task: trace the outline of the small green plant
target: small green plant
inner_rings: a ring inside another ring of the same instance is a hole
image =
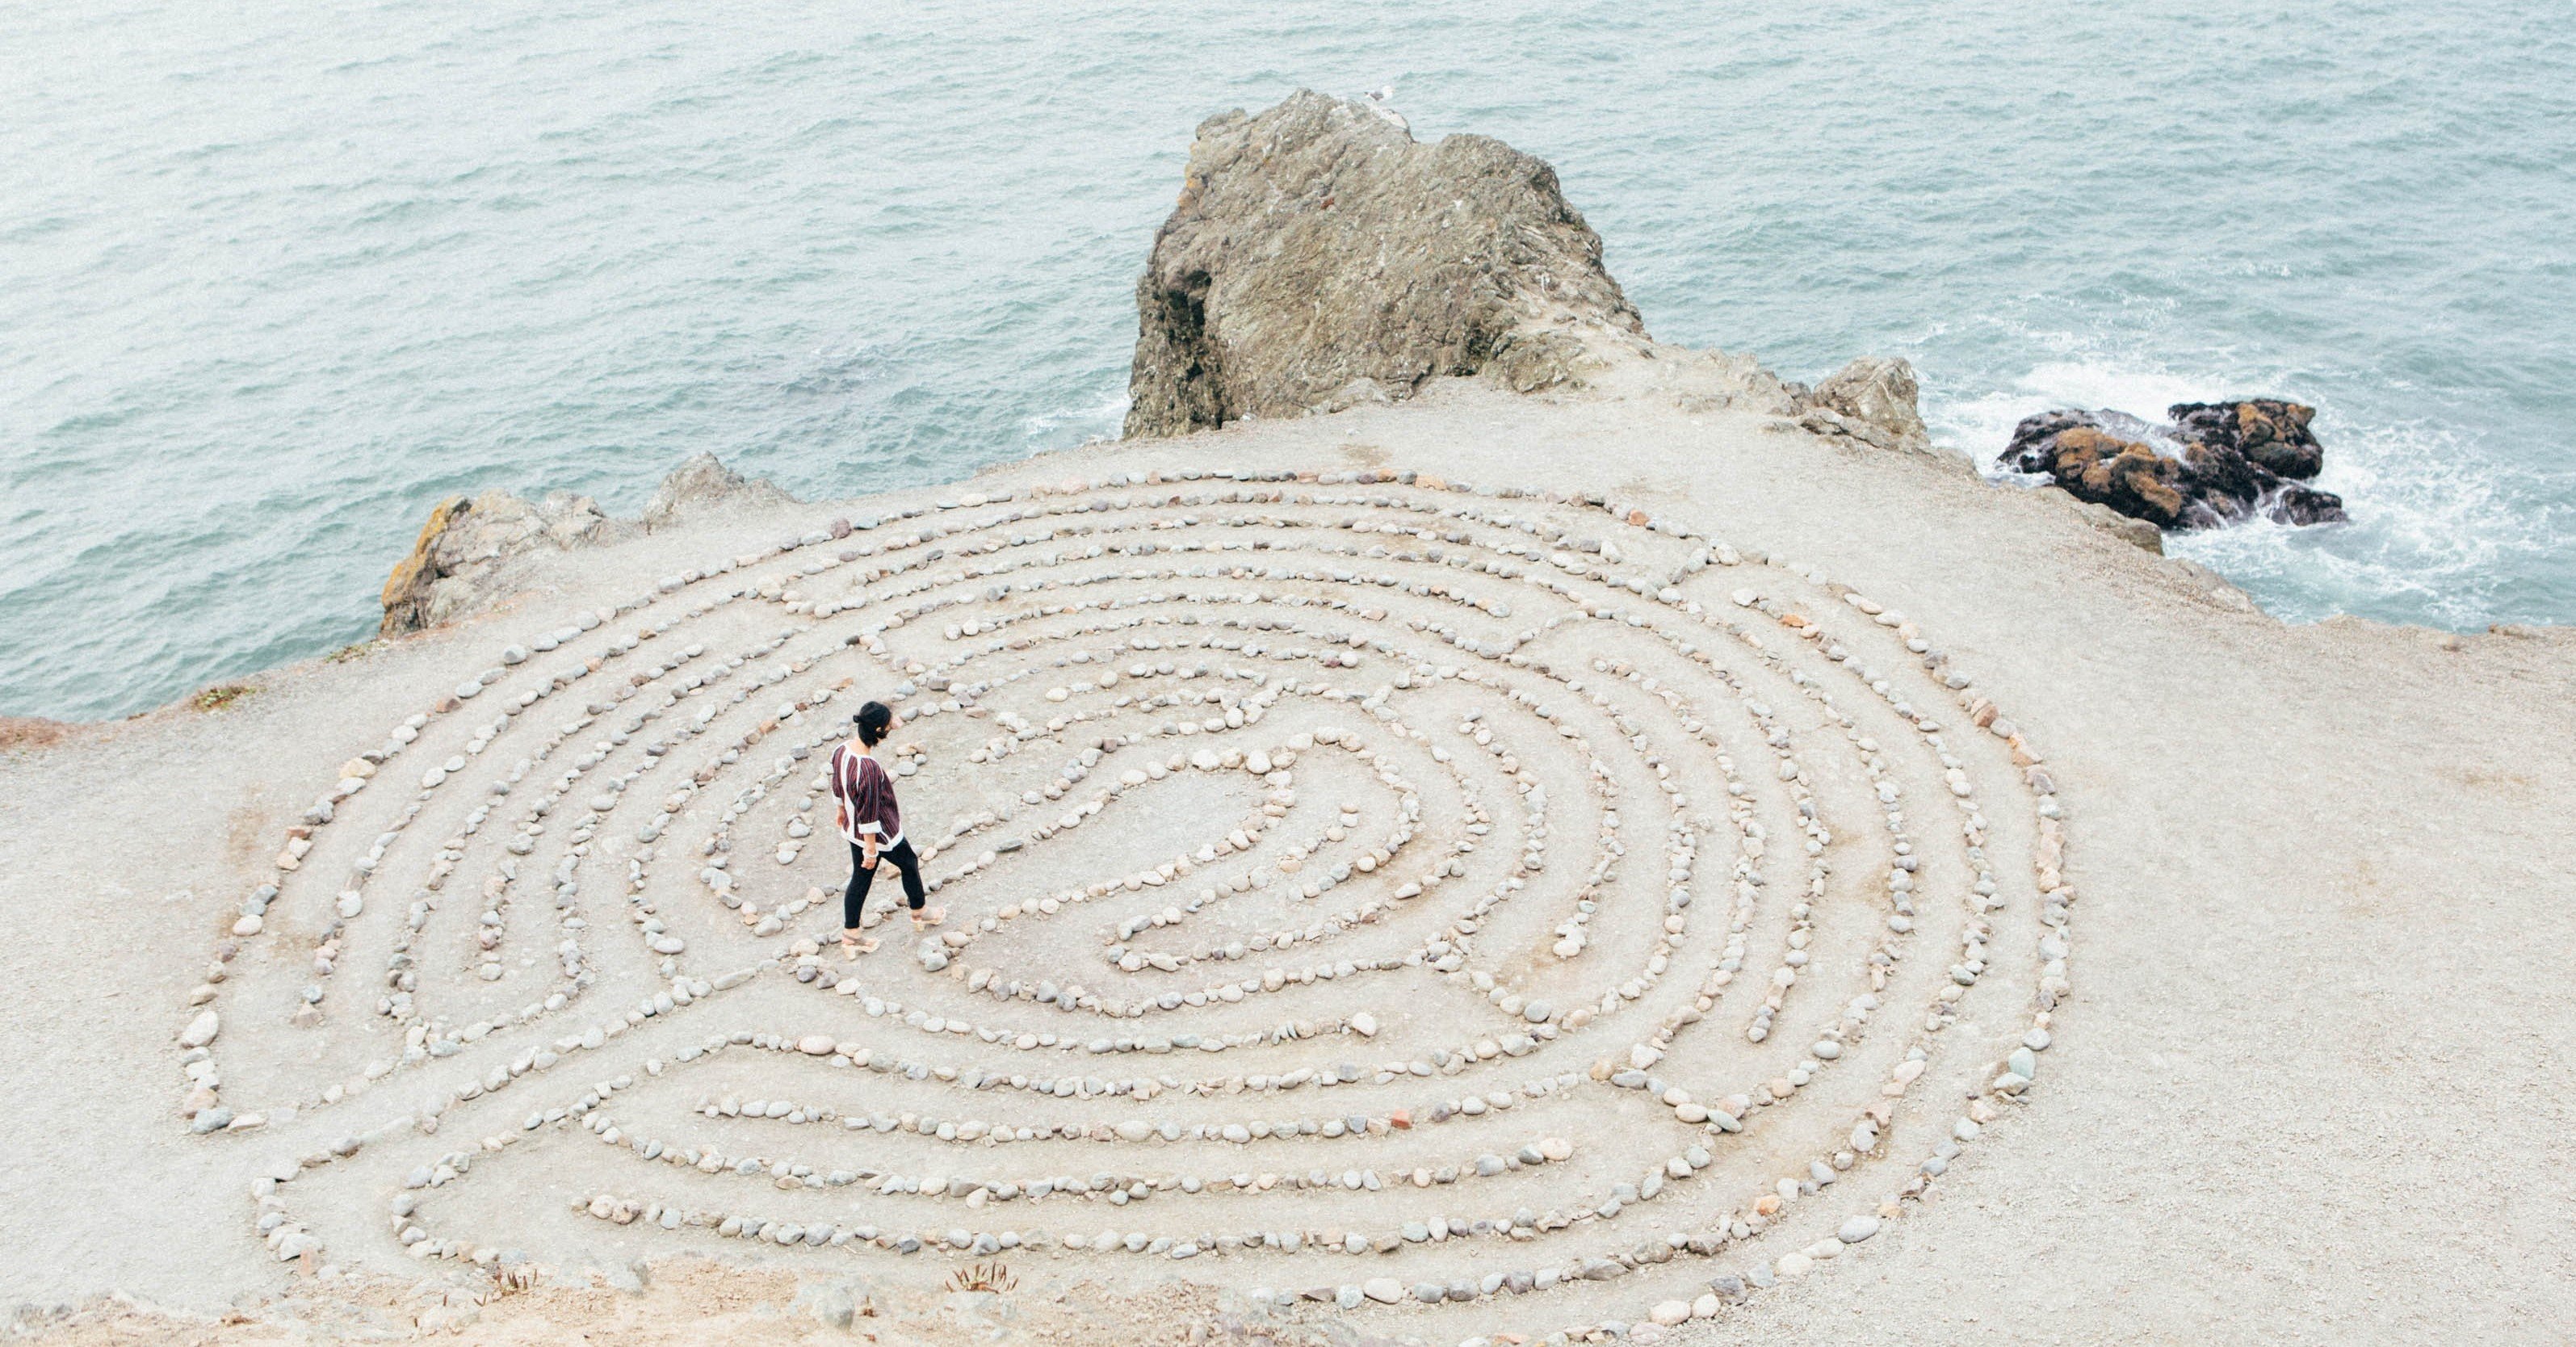
[[[190,704],[196,709],[209,712],[218,710],[253,693],[255,689],[248,685],[240,684],[218,684],[201,690],[191,700]]]

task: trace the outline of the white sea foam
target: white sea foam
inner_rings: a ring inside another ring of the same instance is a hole
[[[1117,437],[1132,401],[1123,386],[1114,395],[1090,404],[1029,415],[1021,421],[1022,438],[1034,447],[1057,447],[1065,443],[1086,443]],[[1068,441],[1061,431],[1077,434],[1079,439]]]
[[[2161,422],[2168,405],[2210,397],[2210,384],[2165,371],[2126,369],[2098,361],[2067,360],[2041,363],[2006,387],[1953,403],[1934,402],[1926,411],[1926,422],[1936,441],[1966,450],[1983,471],[1996,472],[1996,459],[2009,441],[2016,425],[2027,416],[2054,409],[2073,408],[2122,411],[2151,424]]]
[[[2350,523],[2301,529],[2266,523],[2169,537],[2167,551],[2207,564],[2254,592],[2270,612],[2292,620],[2313,620],[2348,611],[2459,629],[2530,616],[2509,592],[2509,576],[2527,571],[2563,546],[2568,510],[2529,475],[2501,466],[2455,430],[2421,424],[2351,427],[2320,417],[2327,466],[2315,484],[2344,498]]]

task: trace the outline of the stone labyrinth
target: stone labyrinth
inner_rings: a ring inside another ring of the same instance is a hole
[[[2040,757],[1912,622],[1819,573],[1606,500],[1376,472],[1142,474],[963,495],[722,558],[491,653],[491,668],[358,753],[286,837],[273,880],[248,893],[180,1035],[191,1125],[209,1144],[266,1147],[252,1220],[279,1257],[356,1269],[538,1263],[571,1271],[687,1252],[749,1256],[817,1275],[929,1287],[971,1260],[1114,1287],[1184,1277],[1266,1300],[1277,1318],[1345,1315],[1392,1335],[1655,1333],[1870,1249],[1986,1127],[2025,1104],[2066,982],[2060,810]],[[822,764],[868,697],[893,703],[904,816],[947,922],[924,938],[889,920],[880,951],[848,963],[835,944],[848,851],[833,832]]]

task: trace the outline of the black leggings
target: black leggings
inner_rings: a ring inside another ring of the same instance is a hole
[[[919,871],[918,858],[910,842],[906,840],[879,851],[879,868],[890,862],[899,870],[903,889],[910,909],[919,912],[925,905],[925,890]],[[863,867],[864,851],[860,844],[851,843],[852,871],[845,893],[844,902],[845,929],[856,929],[860,926],[863,906],[877,870]]]

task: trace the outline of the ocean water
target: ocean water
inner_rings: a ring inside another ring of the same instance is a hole
[[[1941,439],[1990,460],[2020,414],[2069,402],[2157,415],[2169,400],[2270,392],[2313,402],[2348,528],[2249,527],[2175,542],[2295,621],[2341,612],[2448,627],[2576,618],[2576,49],[2563,3],[1750,5],[1688,2],[812,7],[580,0],[537,8],[11,0],[0,12],[0,712],[106,717],[370,634],[378,584],[436,498],[489,485],[580,490],[631,514],[670,465],[701,449],[807,496],[933,480],[1116,430],[1134,329],[1131,289],[1202,117],[1309,86],[1344,94],[1388,86],[1418,135],[1488,132],[1551,160],[1658,338],[1757,352],[1788,376],[1813,378],[1866,351],[1910,356]]]

